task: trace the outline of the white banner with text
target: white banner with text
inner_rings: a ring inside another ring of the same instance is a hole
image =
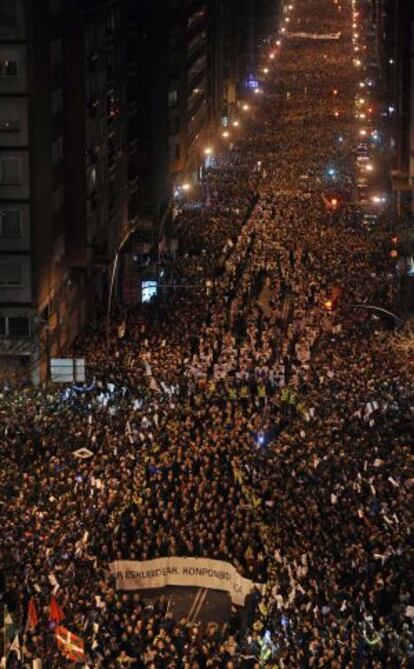
[[[321,40],[325,41],[326,40],[330,41],[333,40],[339,40],[341,37],[341,32],[333,33],[320,34],[301,32],[286,32],[284,37],[291,39],[295,39],[299,38],[302,39]]]
[[[228,592],[233,603],[240,606],[244,605],[246,596],[254,589],[254,582],[241,576],[231,564],[218,560],[203,558],[166,557],[145,561],[115,561],[109,565],[111,573],[115,577],[117,590],[132,590],[158,588],[169,586],[185,586],[214,589]]]

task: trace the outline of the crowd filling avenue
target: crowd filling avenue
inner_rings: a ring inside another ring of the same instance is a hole
[[[72,387],[5,384],[0,399],[1,484],[0,583],[4,608],[4,639],[10,668],[40,657],[44,669],[70,666],[107,669],[223,669],[273,667],[284,669],[405,669],[413,666],[412,449],[414,434],[414,392],[409,361],[396,350],[383,320],[354,305],[378,305],[392,312],[394,296],[389,224],[385,215],[369,226],[358,196],[361,99],[378,106],[372,82],[362,78],[355,57],[355,25],[363,41],[364,17],[351,0],[292,0],[285,29],[275,38],[267,81],[257,89],[255,115],[230,151],[215,155],[198,186],[183,206],[176,221],[179,246],[174,268],[180,285],[153,303],[113,311],[107,354],[104,325],[86,330],[66,355],[86,358],[89,383]],[[177,614],[159,578],[172,587],[190,586],[226,592],[232,609],[224,620]]]

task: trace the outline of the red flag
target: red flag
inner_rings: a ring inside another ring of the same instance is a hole
[[[58,623],[59,624],[65,617],[64,613],[62,609],[59,605],[55,597],[53,596],[52,596],[50,601],[49,610],[49,619]]]
[[[63,655],[69,659],[75,661],[83,661],[85,657],[84,643],[82,639],[74,634],[64,627],[58,626],[55,630],[55,636],[57,644]]]
[[[39,621],[38,616],[35,605],[35,602],[33,597],[31,597],[29,601],[28,607],[27,624],[27,629],[30,631],[34,629],[37,625]]]

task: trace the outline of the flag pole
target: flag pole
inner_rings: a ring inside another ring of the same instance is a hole
[[[4,665],[2,666],[6,667],[6,642],[7,638],[6,625],[6,605],[4,605],[3,608],[3,635],[4,651],[3,655]]]
[[[22,667],[24,667],[25,655],[25,648],[27,632],[27,622],[24,630],[22,643],[21,652],[21,661]]]

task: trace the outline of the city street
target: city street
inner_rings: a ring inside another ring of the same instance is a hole
[[[376,54],[369,36],[369,3],[364,0],[292,0],[283,13],[277,32],[263,49],[259,83],[228,132],[233,147],[220,153],[212,147],[202,181],[189,192],[176,223],[178,250],[173,270],[180,281],[148,305],[114,306],[107,354],[104,322],[85,330],[66,354],[85,358],[91,385],[71,387],[4,387],[1,409],[1,510],[3,526],[0,536],[4,601],[21,635],[25,629],[25,657],[42,657],[44,669],[62,669],[62,660],[53,638],[56,619],[47,614],[52,595],[64,611],[64,625],[83,640],[85,651],[76,666],[110,669],[125,666],[135,669],[235,669],[329,667],[333,669],[400,669],[412,667],[412,555],[411,540],[414,420],[414,393],[409,362],[394,349],[386,320],[366,310],[369,305],[394,310],[395,267],[383,149],[387,125],[372,62]],[[146,561],[177,557],[212,559],[232,565],[252,586],[244,607],[232,609],[229,595],[194,581],[194,587],[151,587],[132,592],[118,590],[108,566],[115,561]],[[40,619],[26,630],[28,601],[34,601]]]

